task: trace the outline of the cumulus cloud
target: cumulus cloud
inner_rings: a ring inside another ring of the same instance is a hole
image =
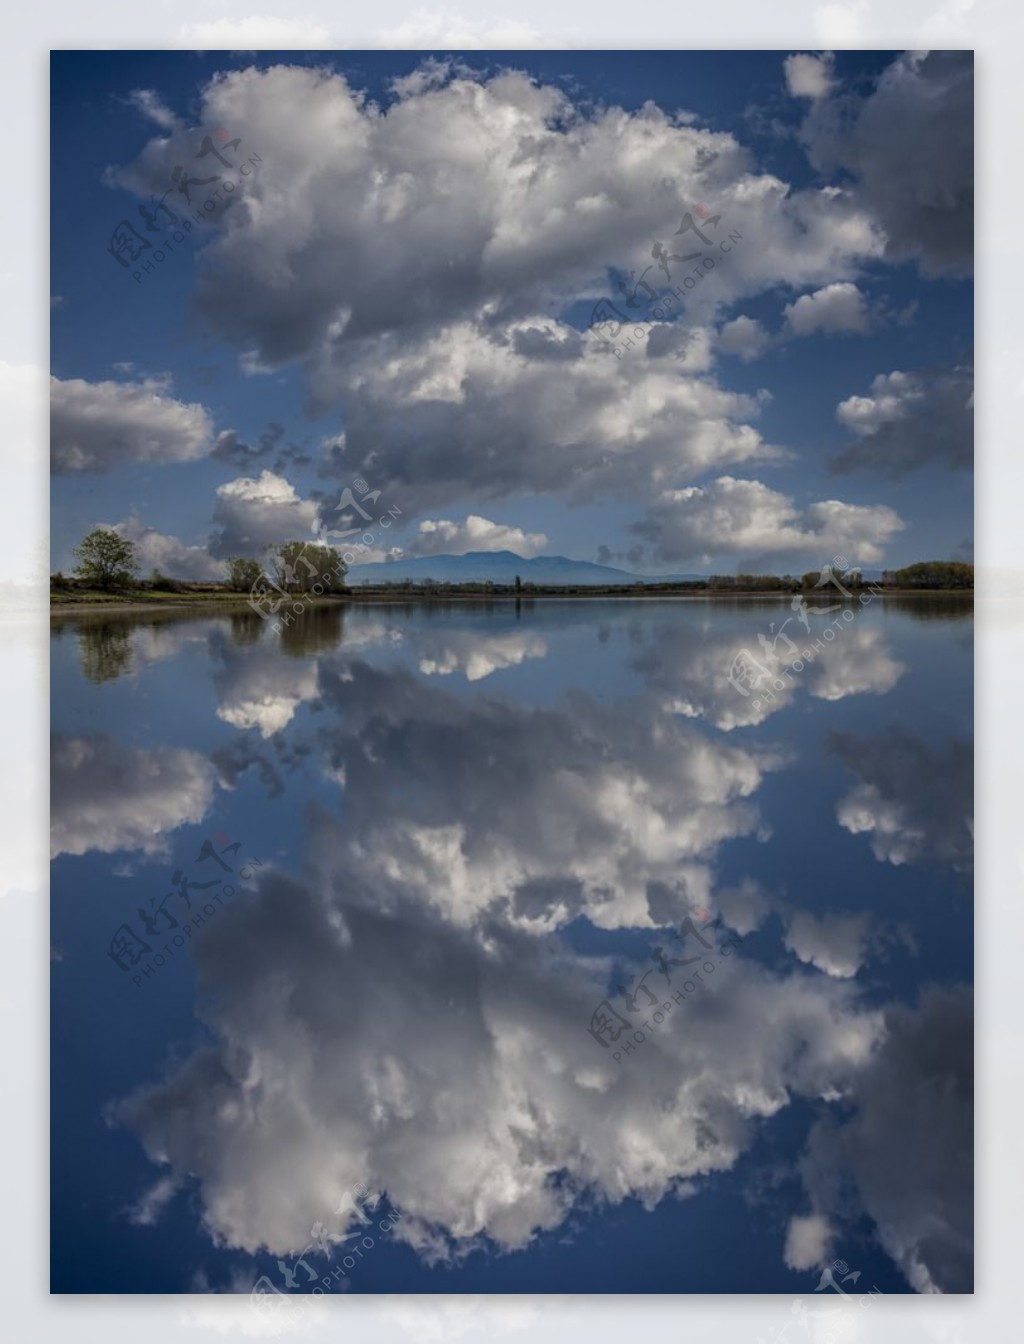
[[[812,164],[821,172],[847,171],[855,177],[855,200],[872,213],[886,233],[886,257],[895,260],[917,257],[927,272],[969,274],[973,255],[973,53],[969,51],[916,51],[900,56],[882,72],[874,90],[865,97],[841,91],[813,103],[802,133]]]
[[[870,921],[868,915],[848,916],[818,916],[807,911],[793,910],[786,914],[784,943],[801,961],[814,966],[828,975],[842,979],[851,978],[857,974],[864,960]]]
[[[344,727],[322,741],[328,767],[343,771],[349,787],[347,814],[352,834],[323,856],[324,874],[355,864],[371,881],[379,910],[413,896],[454,923],[470,926],[497,911],[519,927],[544,930],[575,912],[606,928],[652,925],[652,902],[664,922],[709,899],[712,855],[727,838],[760,832],[758,812],[750,800],[765,773],[781,763],[776,753],[708,740],[695,728],[679,721],[606,712],[583,700],[569,713],[476,701],[470,711],[441,685],[429,686],[397,673],[384,677],[357,663],[340,674],[321,669],[320,704],[344,706]],[[496,650],[485,644],[480,653],[485,660]]]
[[[695,1003],[690,1016],[647,1043],[658,1104],[585,1031],[608,968],[570,956],[565,947],[492,926],[482,938],[440,919],[416,899],[386,913],[351,895],[363,879],[354,865],[330,896],[278,874],[267,875],[254,902],[227,911],[195,941],[202,1014],[213,1042],[115,1109],[170,1178],[185,1171],[195,1180],[206,1228],[220,1243],[254,1252],[263,1247],[279,1254],[308,1243],[313,1222],[331,1219],[342,1194],[360,1180],[385,1191],[403,1216],[392,1234],[432,1260],[484,1246],[510,1251],[564,1222],[579,1195],[616,1203],[632,1195],[649,1208],[708,1173],[729,1169],[753,1138],[755,1121],[785,1107],[791,1095],[821,1097],[850,1086],[879,1032],[879,1016],[856,1005],[845,986],[824,977],[776,977],[734,954],[721,971],[730,975],[729,994]]]
[[[885,544],[905,525],[896,512],[886,505],[864,506],[829,500],[809,504],[800,510],[793,499],[757,481],[724,476],[704,486],[665,491],[633,530],[653,544],[656,559],[665,562],[684,561],[699,557],[717,555],[731,557],[736,566],[777,563],[786,560],[819,565],[840,553],[853,564],[875,565],[883,561]]]
[[[156,91],[151,89],[138,89],[129,94],[129,102],[139,112],[164,130],[173,130],[178,124],[178,119],[175,114],[166,104]]]
[[[783,65],[788,91],[793,96],[815,100],[825,97],[831,90],[833,81],[832,76],[834,60],[830,52],[822,55],[804,54],[795,54],[785,58]]]
[[[542,533],[527,533],[518,527],[496,523],[477,515],[469,515],[461,522],[442,520],[422,520],[406,551],[408,555],[425,556],[440,554],[464,555],[468,552],[491,552],[512,550],[526,559],[542,552],[548,546],[548,538]]]
[[[839,421],[857,437],[834,461],[833,468],[838,474],[862,469],[878,471],[896,478],[933,463],[952,469],[970,469],[973,462],[973,369],[959,366],[951,368],[879,374],[872,382],[869,396],[851,396],[839,404],[836,413]]]
[[[405,510],[447,502],[455,494],[470,492],[478,499],[500,499],[523,493],[559,493],[581,501],[609,493],[646,494],[651,478],[677,478],[721,465],[782,460],[783,455],[748,422],[760,413],[760,399],[726,390],[706,371],[711,356],[699,342],[688,362],[677,359],[675,350],[620,361],[597,335],[570,334],[582,350],[570,368],[541,354],[513,349],[523,324],[514,322],[486,333],[469,324],[425,334],[416,345],[373,342],[374,355],[349,361],[352,389],[346,396],[346,455],[356,453],[357,466]],[[546,317],[527,324],[555,334],[572,330]]]
[[[845,1124],[830,1116],[813,1129],[800,1169],[818,1215],[840,1221],[865,1213],[874,1221],[878,1238],[918,1292],[970,1293],[973,1286],[973,1000],[970,991],[929,989],[915,1008],[893,1007],[886,1012],[886,1035],[870,1066],[859,1077],[846,1100],[854,1114]]]
[[[258,478],[240,477],[217,487],[213,518],[214,530],[210,544],[210,553],[219,558],[235,555],[259,556],[270,546],[290,540],[310,540],[318,515],[318,506],[313,500],[303,500],[288,480],[265,469]]]
[[[834,618],[833,611],[794,601],[788,610],[780,605],[775,621],[768,618],[738,632],[719,625],[706,630],[700,622],[666,621],[635,661],[668,712],[705,720],[724,732],[757,724],[792,705],[802,693],[819,700],[836,701],[858,694],[887,694],[907,669],[893,656],[883,632],[858,619],[844,625],[831,643],[821,640],[822,632]],[[757,681],[752,687],[729,677],[753,657]],[[783,674],[797,660],[805,662],[802,672],[784,679]],[[771,698],[763,693],[772,688]],[[815,641],[823,647],[813,650]],[[781,687],[771,685],[781,679]]]
[[[428,630],[425,636],[416,639],[419,671],[427,676],[445,676],[461,671],[469,682],[481,680],[496,671],[522,664],[525,660],[544,658],[548,650],[547,643],[538,635],[526,631],[484,636],[463,631],[452,631],[440,635]]]
[[[860,777],[860,782],[837,804],[838,823],[851,833],[869,835],[873,855],[881,862],[935,864],[968,873],[973,868],[973,756],[969,743],[953,739],[938,750],[900,727],[894,727],[883,737],[872,738],[837,733],[832,740],[833,748],[847,767]]]
[[[225,576],[224,564],[212,557],[205,546],[185,543],[175,536],[161,533],[145,525],[135,516],[121,522],[107,525],[133,543],[137,562],[144,575],[153,569],[172,577],[187,580],[222,580]]]
[[[512,71],[482,80],[455,66],[419,73],[396,86],[396,99],[382,111],[335,74],[293,66],[231,72],[204,89],[202,116],[213,124],[241,125],[275,174],[257,174],[199,255],[197,303],[207,322],[238,349],[254,370],[302,362],[316,407],[345,406],[345,459],[377,484],[410,485],[419,510],[447,504],[456,488],[481,500],[529,491],[590,497],[778,457],[749,424],[760,403],[719,388],[711,375],[706,338],[678,351],[678,324],[661,321],[637,358],[617,360],[609,346],[553,315],[580,298],[591,305],[614,289],[613,276],[651,269],[654,242],[672,238],[695,201],[710,201],[728,228],[758,239],[757,247],[735,247],[713,278],[685,298],[687,327],[706,328],[720,308],[780,284],[800,290],[850,278],[882,248],[882,237],[841,188],[794,189],[776,177],[756,172],[746,150],[729,134],[715,133],[648,105],[641,112],[577,109],[564,92]],[[184,143],[174,134],[152,142],[136,164],[114,175],[120,184],[148,194],[180,158]]]
[[[838,282],[801,297],[784,309],[784,318],[789,331],[796,336],[848,332],[866,334],[870,328],[869,316],[864,296],[853,282]]]
[[[797,1271],[812,1270],[822,1265],[827,1258],[835,1233],[828,1220],[819,1214],[811,1214],[792,1218],[788,1224],[784,1252],[784,1261],[788,1268]]]
[[[149,378],[137,383],[100,382],[92,384],[82,379],[63,380],[52,377],[50,417],[51,433],[51,467],[57,473],[80,471],[105,472],[119,466],[140,462],[159,464],[190,461],[205,456],[213,444],[213,426],[209,414],[202,405],[181,403],[170,396],[166,380]]]
[[[135,850],[151,856],[166,853],[168,833],[181,825],[200,822],[212,803],[215,784],[214,770],[206,758],[194,751],[163,746],[144,748],[127,747],[104,734],[77,736],[54,734],[51,752],[51,857],[63,853],[79,855],[94,851]]]
[[[218,699],[217,718],[241,730],[256,730],[263,739],[272,738],[286,728],[301,705],[316,698],[319,689],[318,666],[316,659],[295,660],[281,645],[271,644],[241,650],[223,639],[216,639],[211,646],[216,665],[214,684]]]
[[[770,335],[760,322],[747,316],[741,315],[723,325],[716,339],[716,347],[722,353],[735,355],[745,362],[749,362],[759,357],[768,347],[771,341]]]
[[[235,430],[222,431],[217,437],[211,453],[212,458],[241,470],[247,470],[276,452],[275,470],[280,470],[286,460],[294,460],[298,456],[294,449],[288,454],[278,448],[284,433],[283,426],[273,422],[260,435],[256,442],[251,444],[244,441]]]

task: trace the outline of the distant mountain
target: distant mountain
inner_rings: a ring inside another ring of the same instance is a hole
[[[463,555],[439,555],[352,566],[346,581],[353,586],[410,580],[419,583],[429,580],[451,583],[486,582],[512,585],[518,575],[524,583],[543,585],[623,585],[635,583],[645,577],[613,567],[559,556],[542,556],[526,559],[508,550],[493,552],[470,552]],[[648,576],[648,581],[679,581],[702,577],[694,575]]]

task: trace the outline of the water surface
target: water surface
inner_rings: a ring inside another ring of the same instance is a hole
[[[823,1264],[839,1259],[885,1293],[971,1287],[972,625],[970,605],[920,598],[795,617],[787,601],[560,601],[342,606],[308,611],[278,636],[253,612],[73,615],[55,620],[53,675],[53,1288],[59,1291],[393,1292],[814,1292]],[[753,685],[728,680],[741,650],[771,676]],[[786,622],[797,651],[819,645],[787,678]]]

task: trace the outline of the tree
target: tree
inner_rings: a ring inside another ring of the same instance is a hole
[[[259,561],[251,558],[241,557],[233,557],[226,562],[228,571],[228,583],[232,590],[239,592],[251,593],[253,587],[263,575],[263,568]]]
[[[343,589],[347,565],[343,562],[337,549],[320,544],[292,541],[279,546],[275,550],[275,581],[282,590],[291,593],[311,592],[317,586],[324,592],[337,592]]]
[[[74,571],[89,585],[103,589],[130,586],[135,578],[137,564],[134,544],[112,529],[104,528],[94,528],[73,551],[79,562]]]

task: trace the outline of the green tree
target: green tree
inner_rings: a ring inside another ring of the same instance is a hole
[[[79,562],[74,571],[89,585],[102,589],[131,586],[135,579],[137,564],[134,544],[112,529],[104,528],[94,528],[73,551]]]
[[[253,587],[263,574],[263,568],[259,561],[244,557],[233,557],[226,562],[228,573],[228,583],[233,591],[250,593]]]
[[[306,593],[319,586],[325,592],[337,592],[344,589],[344,579],[348,569],[336,548],[313,543],[294,541],[279,545],[275,550],[275,581],[282,590],[291,593]]]
[[[932,561],[918,563],[893,571],[883,571],[883,583],[899,587],[934,589],[973,589],[974,568],[972,564],[955,561]]]

